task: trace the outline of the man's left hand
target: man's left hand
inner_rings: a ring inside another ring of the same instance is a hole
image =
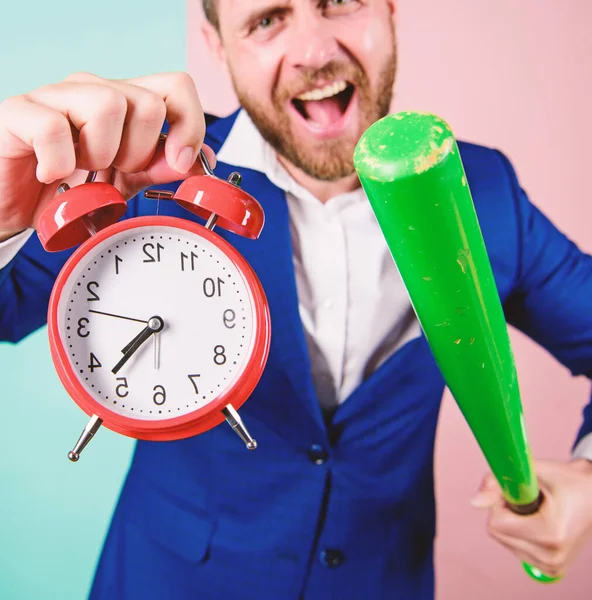
[[[592,462],[584,459],[576,459],[569,462],[547,461],[536,461],[535,469],[544,499],[537,513],[526,516],[517,515],[508,508],[496,480],[491,474],[485,477],[478,493],[471,502],[474,507],[490,509],[487,529],[491,536],[514,553],[520,560],[538,568],[547,575],[553,577],[561,576],[592,534]]]

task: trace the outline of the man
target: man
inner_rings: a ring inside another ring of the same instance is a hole
[[[62,181],[81,183],[89,170],[100,170],[98,179],[113,182],[128,199],[147,186],[171,182],[201,172],[195,160],[205,134],[208,156],[216,152],[220,177],[239,167],[245,188],[262,202],[267,220],[261,240],[251,242],[228,236],[256,269],[270,301],[273,335],[269,360],[261,382],[241,412],[260,447],[250,454],[224,425],[195,438],[169,443],[139,442],[107,539],[91,595],[95,599],[182,599],[357,600],[362,598],[420,600],[433,598],[432,554],[434,530],[433,443],[443,383],[415,319],[403,287],[352,169],[352,151],[363,130],[388,111],[396,69],[395,0],[310,1],[220,0],[205,3],[207,40],[227,67],[244,110],[226,119],[208,119],[207,132],[194,85],[185,75],[168,74],[114,82],[83,73],[0,104],[0,231],[3,240],[0,277],[0,331],[4,339],[18,340],[43,323],[52,282],[69,253],[46,254],[28,230]],[[525,197],[507,160],[496,151],[461,143],[462,155],[508,320],[540,342],[576,374],[592,375],[592,260],[561,235]],[[545,499],[538,515],[520,518],[506,509],[496,487],[487,479],[475,504],[490,508],[490,533],[519,557],[551,575],[561,574],[588,538],[592,523],[592,465],[588,462],[592,416],[589,411],[577,439],[576,459],[565,463],[536,463]],[[139,197],[130,202],[130,215],[153,214],[154,204]],[[171,128],[164,148],[157,140],[165,117]],[[182,209],[163,205],[160,212],[191,218]]]

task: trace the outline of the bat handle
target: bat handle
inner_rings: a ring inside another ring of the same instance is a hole
[[[507,502],[506,503],[509,509],[515,513],[521,515],[532,515],[538,511],[542,503],[544,498],[540,491],[538,497],[532,502],[528,504],[514,504]],[[539,569],[523,561],[522,565],[527,574],[533,579],[540,583],[554,583],[561,579],[561,577],[551,577],[545,574]]]

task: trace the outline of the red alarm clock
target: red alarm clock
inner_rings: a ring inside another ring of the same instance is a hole
[[[60,251],[81,244],[59,273],[49,301],[48,330],[51,353],[57,373],[68,394],[91,419],[68,457],[74,462],[101,425],[124,435],[143,440],[176,440],[205,432],[226,419],[251,450],[257,446],[237,412],[258,383],[267,359],[270,341],[270,317],[266,296],[256,275],[240,252],[211,230],[217,225],[251,238],[258,238],[264,223],[263,210],[257,201],[240,188],[240,175],[234,172],[227,182],[214,176],[202,151],[200,155],[206,174],[187,178],[174,193],[148,190],[146,197],[173,200],[190,211],[207,219],[205,226],[180,218],[156,215],[133,218],[116,223],[126,210],[126,203],[117,189],[106,183],[96,183],[92,172],[84,184],[70,188],[63,183],[56,198],[46,207],[37,224],[38,235],[46,251]]]

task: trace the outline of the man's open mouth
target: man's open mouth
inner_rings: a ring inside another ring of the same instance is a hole
[[[310,123],[318,126],[325,127],[329,126],[335,123],[343,116],[347,109],[354,93],[355,89],[354,85],[344,80],[340,80],[324,86],[310,90],[300,94],[293,99],[292,103],[301,116]]]

